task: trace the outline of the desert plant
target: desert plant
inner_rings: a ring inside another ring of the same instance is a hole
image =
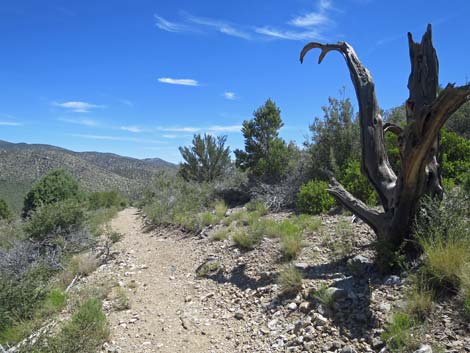
[[[297,233],[281,236],[281,254],[283,259],[289,261],[297,257],[300,253],[302,249],[302,245],[303,240],[302,233],[301,232]]]
[[[262,233],[257,231],[254,229],[239,229],[232,234],[232,239],[237,246],[242,249],[246,250],[250,250],[257,246],[261,242],[262,238]]]
[[[291,265],[287,265],[279,271],[278,282],[283,293],[287,295],[294,295],[298,293],[302,288],[302,281],[303,277],[300,271],[298,271],[295,267]]]
[[[25,225],[25,233],[33,239],[40,240],[49,235],[64,235],[80,229],[85,224],[85,213],[82,204],[72,199],[63,201],[52,204],[47,204],[38,208],[32,215]]]
[[[222,176],[230,162],[230,151],[229,147],[225,147],[227,136],[214,136],[210,134],[195,134],[192,142],[192,146],[182,147],[178,148],[184,160],[180,165],[179,173],[186,181],[206,182],[210,182]]]
[[[260,178],[267,182],[274,182],[278,181],[284,177],[288,169],[289,155],[289,148],[283,139],[278,136],[278,131],[283,125],[279,109],[272,100],[268,99],[263,106],[257,109],[254,113],[254,119],[243,121],[242,132],[245,139],[245,150],[235,150],[236,161],[236,165],[243,170],[248,170],[250,175],[256,177]]]
[[[115,190],[112,191],[108,191],[98,192],[91,193],[88,197],[88,205],[90,210],[97,210],[101,208],[112,208],[121,209],[127,206],[127,200],[119,194],[119,192]]]
[[[113,301],[113,308],[118,311],[126,310],[130,308],[130,302],[126,292],[122,287],[115,287],[111,294]]]
[[[49,205],[54,203],[71,199],[81,199],[83,196],[78,183],[69,173],[62,169],[57,169],[48,173],[35,184],[27,194],[24,200],[24,204],[22,212],[24,218],[31,214],[31,212],[42,206]]]
[[[297,196],[297,206],[301,211],[312,214],[319,214],[330,209],[335,203],[334,198],[327,192],[328,185],[326,182],[318,180],[312,180],[305,184],[301,187]]]
[[[268,209],[266,205],[263,201],[259,200],[253,200],[249,202],[245,205],[247,211],[251,212],[255,212],[260,216],[262,216],[268,213]]]
[[[334,300],[333,294],[334,292],[325,284],[323,284],[317,289],[310,292],[310,296],[323,305],[327,308],[331,309],[333,308]]]
[[[7,220],[11,218],[12,217],[12,213],[7,204],[6,201],[0,198],[0,220]]]
[[[395,313],[393,316],[389,324],[385,328],[384,332],[382,334],[382,339],[390,350],[395,353],[401,353],[412,352],[419,348],[420,343],[414,333],[414,329],[417,324],[410,315],[403,313]]]

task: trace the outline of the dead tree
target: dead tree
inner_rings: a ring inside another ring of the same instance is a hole
[[[374,83],[368,69],[363,66],[352,47],[346,41],[335,44],[322,44],[313,42],[306,45],[299,56],[302,63],[307,51],[317,48],[321,49],[319,64],[329,51],[338,51],[345,58],[355,90],[359,106],[360,133],[362,153],[361,169],[377,192],[383,208],[383,213],[369,207],[349,193],[338,181],[331,177],[329,192],[347,208],[374,229],[378,238],[396,248],[411,236],[412,226],[419,204],[420,199],[423,195],[442,196],[441,173],[437,158],[439,146],[439,132],[446,121],[470,96],[470,85],[457,87],[453,84],[448,84],[438,95],[438,59],[432,43],[432,28],[430,24],[420,43],[414,42],[411,33],[408,33],[409,51],[411,62],[411,72],[408,83],[409,97],[406,102],[406,114],[407,122],[405,127],[383,122],[376,97]],[[384,133],[395,133],[398,137],[401,166],[397,175],[390,165],[384,143]]]

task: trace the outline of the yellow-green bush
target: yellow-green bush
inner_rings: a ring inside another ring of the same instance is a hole
[[[335,204],[335,199],[327,192],[328,185],[326,182],[318,180],[312,180],[301,187],[297,196],[297,207],[303,212],[311,214],[319,214],[328,210]]]

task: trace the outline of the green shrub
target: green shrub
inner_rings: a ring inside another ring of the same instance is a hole
[[[295,216],[292,220],[292,222],[296,223],[306,231],[311,233],[317,231],[321,226],[321,219],[318,217],[312,217],[311,215],[305,214],[301,214],[297,216]]]
[[[327,308],[332,309],[333,307],[334,302],[333,291],[329,289],[329,287],[325,284],[324,284],[319,288],[315,290],[310,293],[310,296],[316,300]]]
[[[118,214],[118,210],[115,206],[110,208],[101,208],[94,211],[88,213],[86,223],[87,227],[91,233],[95,236],[99,236],[104,233],[108,224],[111,220],[113,218]]]
[[[45,205],[37,209],[25,225],[25,233],[31,237],[39,240],[51,234],[58,235],[63,235],[79,229],[85,224],[85,213],[82,205],[75,200],[66,200],[64,201]]]
[[[16,322],[31,320],[37,310],[48,294],[46,283],[51,273],[42,267],[37,267],[29,271],[20,278],[11,278],[0,276],[0,343],[7,343],[6,338],[3,333]]]
[[[90,194],[88,198],[89,210],[97,210],[101,208],[111,208],[122,209],[127,206],[127,200],[120,195],[118,191],[106,191],[102,192],[95,192]]]
[[[413,335],[414,331],[413,329],[416,325],[416,323],[410,315],[403,313],[396,313],[392,318],[391,322],[387,325],[382,335],[382,340],[386,343],[388,348],[393,352],[402,353],[411,352],[419,348],[418,338]]]
[[[0,220],[7,220],[11,218],[12,216],[12,214],[10,210],[6,201],[0,198]]]
[[[224,229],[219,229],[212,234],[211,239],[214,241],[219,241],[223,240],[228,239],[230,232],[230,230],[226,228],[222,228]]]
[[[220,200],[219,200],[215,202],[213,207],[214,209],[215,215],[220,219],[224,218],[227,212],[228,208],[224,201]]]
[[[31,212],[42,206],[49,205],[58,202],[70,199],[81,199],[83,196],[78,183],[69,173],[62,169],[57,169],[48,173],[33,186],[26,196],[24,201],[23,214],[24,217],[29,216]]]
[[[101,302],[97,299],[89,299],[82,304],[72,316],[71,320],[64,325],[59,333],[51,339],[49,346],[50,352],[57,353],[74,353],[78,352],[89,353],[93,353],[97,351],[107,339],[109,335],[109,331],[107,324],[106,317],[102,310]]]
[[[156,225],[174,224],[182,226],[192,230],[198,230],[200,223],[198,218],[198,214],[207,210],[213,201],[213,190],[210,185],[187,182],[183,179],[164,172],[158,174],[152,186],[146,190],[142,206],[144,211],[150,222]]]
[[[297,205],[300,210],[307,213],[314,214],[318,214],[328,210],[335,204],[335,199],[327,192],[328,185],[326,182],[318,180],[313,180],[305,184],[301,187],[297,196]]]
[[[366,177],[361,173],[360,162],[359,160],[351,160],[347,162],[345,169],[341,173],[339,180],[345,188],[347,190],[356,197],[368,204],[373,205],[377,204],[377,198],[376,193],[374,189],[371,185],[367,177]]]
[[[278,282],[280,286],[283,293],[287,295],[294,295],[298,293],[302,288],[302,281],[303,277],[300,271],[291,265],[290,265],[283,268],[280,272],[278,278]]]

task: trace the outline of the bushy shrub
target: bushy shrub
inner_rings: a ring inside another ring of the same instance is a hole
[[[351,193],[358,198],[367,204],[371,205],[375,205],[377,202],[377,198],[376,193],[369,181],[361,172],[359,160],[349,160],[346,164],[344,169],[341,173],[339,180],[344,187]]]
[[[95,192],[90,194],[88,199],[89,209],[92,210],[97,210],[101,208],[113,208],[121,209],[127,206],[127,200],[120,195],[118,191],[105,191],[103,192]]]
[[[5,200],[1,199],[0,200],[0,220],[7,220],[11,218],[12,216],[12,214]]]
[[[196,230],[199,223],[198,214],[207,210],[213,201],[213,190],[210,185],[188,182],[180,178],[162,171],[156,178],[152,186],[146,190],[144,199],[142,205],[144,211],[151,222],[156,225],[165,224],[176,224]]]
[[[41,352],[61,353],[95,352],[99,349],[109,336],[109,331],[105,314],[103,312],[100,300],[96,299],[87,299],[73,315],[70,321],[64,325],[58,335],[52,338],[48,345],[48,349]]]
[[[42,206],[43,206],[70,199],[78,199],[83,197],[83,196],[78,183],[69,173],[62,169],[58,169],[52,171],[47,174],[33,186],[26,196],[24,201],[23,214],[24,217],[29,216],[31,212]]]
[[[330,209],[335,203],[334,198],[327,192],[328,185],[326,182],[318,180],[313,180],[305,184],[301,187],[297,196],[297,207],[302,211],[306,213],[315,214],[319,214]]]
[[[32,216],[25,225],[25,233],[34,239],[40,240],[49,235],[64,235],[80,229],[84,225],[85,219],[85,213],[82,204],[72,199],[52,204],[46,204],[35,211]]]

